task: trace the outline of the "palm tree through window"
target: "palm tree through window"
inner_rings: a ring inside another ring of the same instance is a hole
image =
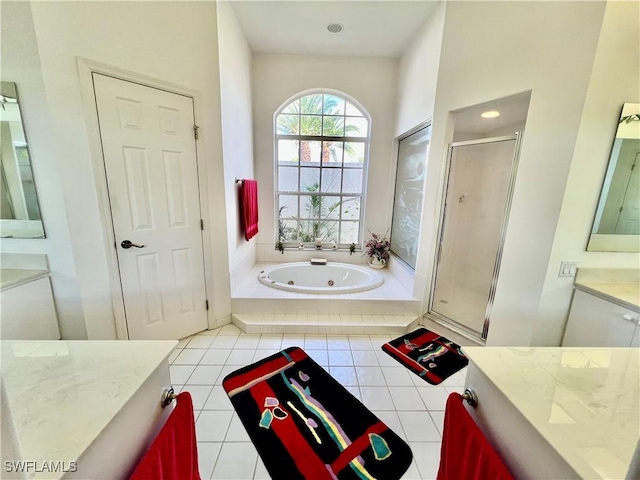
[[[291,245],[312,242],[319,238],[324,242],[333,243],[343,246],[361,242],[361,232],[369,135],[369,120],[365,113],[351,102],[339,95],[326,92],[301,96],[287,104],[277,113],[275,121],[277,202],[278,213],[277,241]]]

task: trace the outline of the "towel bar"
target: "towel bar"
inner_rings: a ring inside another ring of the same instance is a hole
[[[174,390],[172,386],[167,386],[163,391],[161,398],[161,404],[162,408],[164,408],[171,404],[171,403],[176,397],[175,391]]]
[[[247,179],[237,178],[236,176],[235,181],[236,185],[238,183],[243,182]]]
[[[469,388],[466,388],[463,395],[462,394],[463,399],[467,401],[467,402],[470,406],[475,407],[478,405],[478,398],[476,393],[473,389],[468,387]]]

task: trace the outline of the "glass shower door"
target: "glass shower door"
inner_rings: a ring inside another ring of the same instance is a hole
[[[450,165],[433,293],[431,304],[431,312],[444,319],[455,323],[479,337],[486,338],[487,323],[497,277],[505,222],[507,215],[517,148],[517,136],[453,143],[450,152]]]

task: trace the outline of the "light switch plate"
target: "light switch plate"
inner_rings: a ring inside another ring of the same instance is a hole
[[[563,261],[562,260],[558,277],[573,277],[576,275],[577,267],[577,262]]]

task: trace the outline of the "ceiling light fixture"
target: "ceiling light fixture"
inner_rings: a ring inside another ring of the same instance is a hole
[[[487,111],[483,113],[482,112],[481,117],[486,118],[494,118],[500,116],[500,112],[496,111]]]
[[[343,29],[344,28],[342,24],[338,23],[331,23],[327,25],[327,30],[332,33],[340,33]]]

